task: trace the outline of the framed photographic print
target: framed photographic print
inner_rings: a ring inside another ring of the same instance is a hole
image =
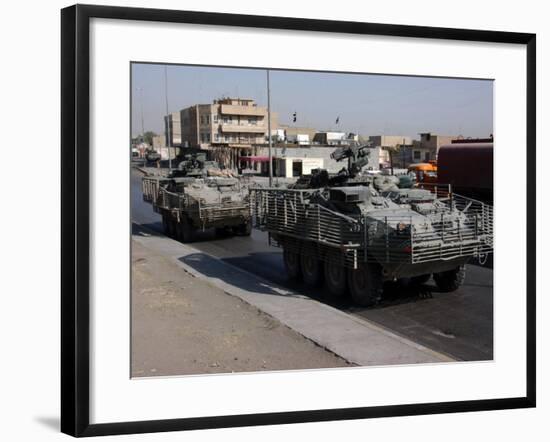
[[[62,431],[74,437],[535,407],[535,96],[535,34],[198,12],[77,5],[62,10]]]

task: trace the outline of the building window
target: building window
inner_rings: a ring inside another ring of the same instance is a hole
[[[251,125],[256,125],[257,123],[257,122],[256,118],[252,117],[249,117],[248,119],[248,123]]]
[[[205,116],[206,124],[210,124],[210,117],[211,116],[207,115]]]
[[[206,142],[210,142],[210,134],[208,134],[210,133],[206,134]]]
[[[421,157],[421,153],[422,152],[414,150],[416,151],[413,152],[413,157],[415,160],[419,160]]]
[[[217,123],[218,121],[218,117],[217,115],[213,115],[212,118],[213,123]]]
[[[223,118],[223,123],[228,124],[230,122],[229,117],[225,116]]]

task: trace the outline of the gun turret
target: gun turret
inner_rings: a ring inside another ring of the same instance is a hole
[[[370,153],[371,152],[366,149],[371,148],[371,143],[360,145],[352,145],[340,147],[331,153],[331,158],[337,161],[341,161],[348,158],[348,165],[347,170],[343,169],[349,177],[355,177],[360,172],[362,168],[368,164]]]

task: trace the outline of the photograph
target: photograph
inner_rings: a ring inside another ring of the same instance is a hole
[[[128,161],[130,172],[131,275],[130,312],[130,377],[135,378],[327,369],[348,370],[354,367],[481,362],[494,360],[493,223],[494,79],[408,75],[401,72],[374,73],[161,63],[152,60],[130,62],[130,125]]]
[[[359,15],[263,14],[87,5],[74,5],[61,10],[61,431],[74,437],[329,422],[369,419],[372,426],[386,419],[445,415],[536,407],[536,167],[536,34],[512,24],[492,29],[483,21],[429,23],[420,15],[409,22]]]
[[[4,22],[2,118],[6,132],[3,204],[2,329],[4,356],[2,441],[51,442],[100,437],[102,442],[272,442],[361,440],[442,442],[549,440],[550,384],[540,381],[549,363],[550,322],[543,321],[548,219],[545,130],[550,117],[550,87],[543,87],[550,65],[550,29],[542,2],[495,3],[466,0],[453,5],[434,0],[378,2],[300,2],[132,0],[82,4],[31,1],[9,3]]]

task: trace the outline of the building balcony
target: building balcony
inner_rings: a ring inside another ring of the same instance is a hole
[[[265,116],[266,112],[265,108],[259,108],[255,106],[230,105],[223,104],[222,103],[220,111],[222,115],[231,115],[254,116]]]
[[[248,146],[266,143],[263,137],[254,138],[238,137],[230,137],[223,139],[214,139],[211,144],[218,145],[241,146]]]
[[[234,124],[229,124],[221,124],[220,127],[221,132],[226,133],[252,133],[263,134],[267,132],[267,127],[264,125],[240,124],[242,125]]]

